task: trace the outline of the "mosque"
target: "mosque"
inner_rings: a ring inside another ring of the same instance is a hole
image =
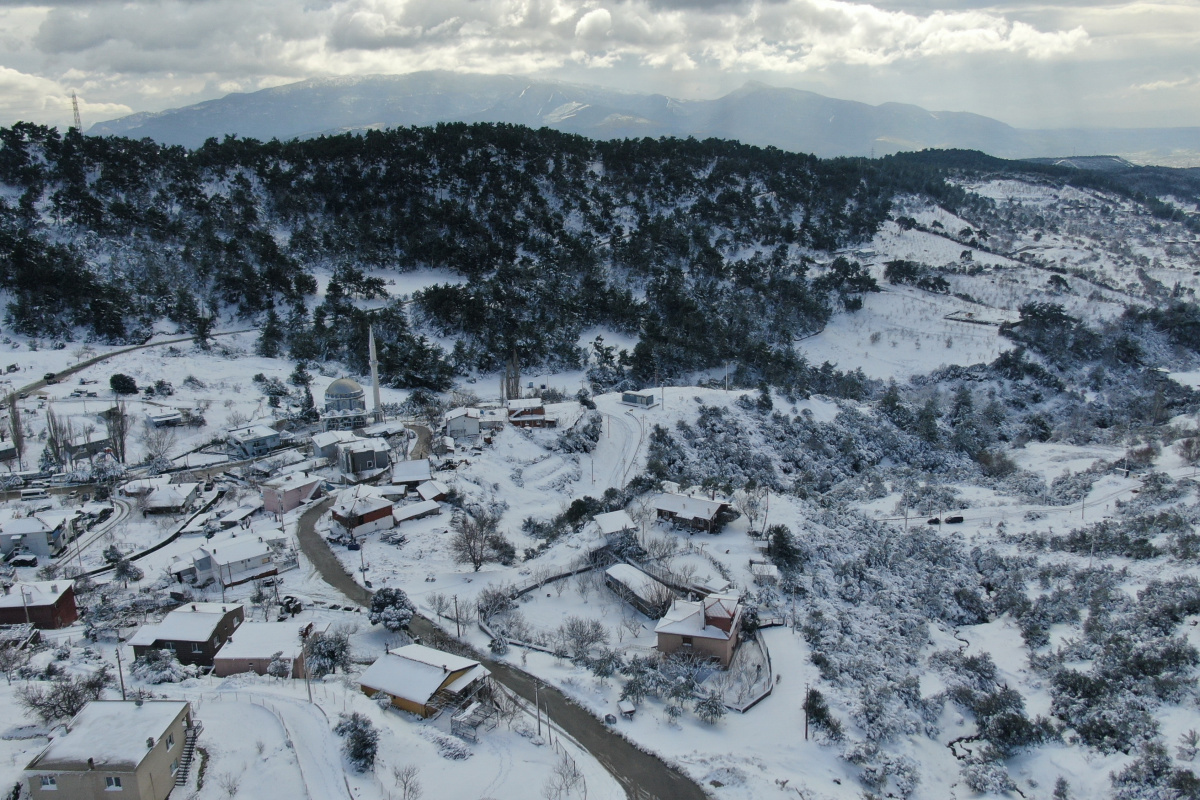
[[[374,407],[372,412],[367,412],[364,388],[355,380],[343,377],[332,381],[324,392],[325,408],[321,416],[323,431],[349,431],[366,427],[369,418],[375,422],[382,421],[382,414],[379,389],[378,366],[373,330],[369,328],[369,351]]]

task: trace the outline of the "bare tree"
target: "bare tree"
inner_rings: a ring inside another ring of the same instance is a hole
[[[47,407],[45,415],[46,421],[47,447],[56,463],[61,466],[67,466],[70,460],[69,450],[71,445],[74,433],[72,425],[69,419],[62,419],[55,413],[52,404]]]
[[[749,485],[740,493],[739,499],[742,510],[746,517],[749,524],[749,533],[753,535],[756,521],[762,516],[765,509],[765,504],[767,493],[766,487],[760,487]]]
[[[140,441],[145,452],[146,461],[153,462],[167,459],[176,442],[176,433],[172,427],[158,427],[147,421],[144,426]]]
[[[126,413],[124,402],[119,402],[110,408],[105,417],[106,430],[114,456],[120,463],[125,463],[126,457],[126,447],[129,430],[129,419]]]
[[[4,673],[9,685],[11,685],[13,673],[30,661],[30,652],[24,649],[13,646],[0,647],[0,672]]]
[[[23,459],[25,448],[25,444],[24,433],[21,422],[17,395],[14,393],[8,395],[9,418],[12,437],[12,443],[17,455],[18,463],[22,469],[24,465]]]
[[[393,766],[392,773],[398,787],[401,791],[401,800],[419,800],[423,795],[423,789],[418,778],[419,769],[414,765],[410,764],[403,766]]]
[[[457,561],[472,565],[475,572],[485,563],[493,558],[495,552],[496,539],[499,535],[497,529],[499,514],[477,507],[467,511],[456,512],[450,526],[454,532],[450,544],[451,551]]]

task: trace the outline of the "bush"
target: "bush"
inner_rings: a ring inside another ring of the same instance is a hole
[[[369,618],[372,624],[381,624],[390,631],[396,632],[406,629],[416,610],[414,605],[403,590],[389,587],[380,589],[372,596]]]
[[[138,388],[135,380],[129,376],[121,373],[115,373],[110,378],[110,388],[115,394],[124,395],[133,395],[138,393]]]
[[[363,772],[373,768],[377,755],[379,734],[367,717],[356,712],[349,715],[341,714],[339,723],[334,728],[335,733],[345,738],[342,750],[356,771]]]
[[[177,683],[189,678],[196,677],[198,671],[196,665],[184,665],[179,662],[175,654],[171,650],[162,649],[148,651],[134,661],[130,669],[131,674],[136,678],[150,684]]]

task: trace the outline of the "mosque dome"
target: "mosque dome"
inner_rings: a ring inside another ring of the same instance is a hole
[[[340,378],[330,383],[325,392],[326,411],[339,411],[365,409],[365,391],[359,383],[349,378]]]

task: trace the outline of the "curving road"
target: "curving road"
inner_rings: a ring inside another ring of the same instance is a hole
[[[492,660],[477,654],[476,658],[487,666],[496,680],[531,703],[537,697],[548,711],[548,716],[596,758],[622,786],[630,800],[704,800],[707,796],[697,784],[656,757],[640,750],[616,733],[586,710],[570,701],[557,690],[540,682],[532,676],[506,663]],[[333,498],[327,498],[303,513],[298,523],[297,536],[301,549],[327,584],[343,593],[349,600],[362,606],[369,606],[372,593],[357,583],[331,551],[328,544],[316,531],[316,523],[332,503]],[[409,626],[413,634],[432,641],[445,634],[424,617],[415,615]]]

